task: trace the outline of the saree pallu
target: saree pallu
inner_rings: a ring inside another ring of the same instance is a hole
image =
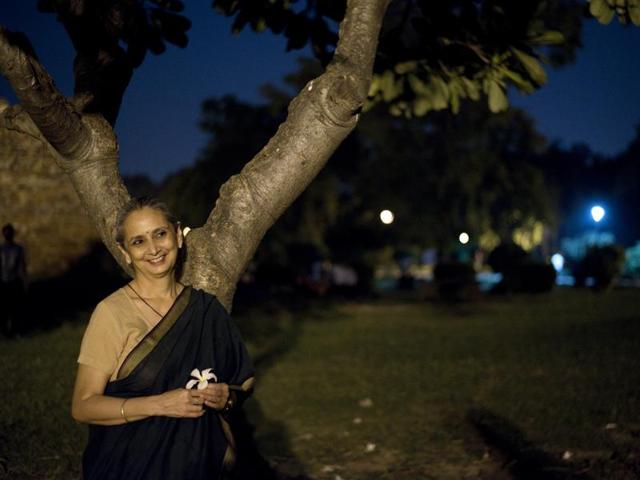
[[[224,308],[214,296],[186,286],[167,314],[140,342],[127,357],[118,372],[117,379],[108,383],[104,395],[126,398],[155,395],[186,386],[194,369],[203,370],[211,368],[218,382],[245,388],[253,381],[253,366],[239,333]],[[217,411],[205,407],[205,414],[198,418],[177,418],[157,416],[121,425],[111,426],[89,425],[89,442],[83,456],[83,479],[88,480],[194,480],[219,478],[231,451],[232,443],[226,423]]]

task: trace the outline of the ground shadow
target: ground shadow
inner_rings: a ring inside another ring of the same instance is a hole
[[[496,414],[486,409],[476,408],[467,411],[467,418],[488,444],[499,452],[504,459],[505,467],[508,468],[514,479],[521,480],[592,480],[592,477],[581,471],[569,461],[560,460],[555,456],[547,452],[527,439],[522,430],[507,419]]]
[[[226,478],[236,480],[305,480],[309,478],[302,463],[294,455],[291,448],[291,441],[286,424],[279,419],[266,418],[259,402],[254,398],[250,398],[243,409],[237,411],[231,419],[231,425],[238,444],[238,456],[236,466],[232,472],[228,473]],[[278,328],[274,325],[269,332],[259,334],[258,342],[264,346],[253,357],[256,368],[257,388],[260,388],[260,379],[278,360],[283,355],[296,346],[303,325],[298,319],[309,314],[309,302],[302,296],[296,296],[285,299],[249,291],[245,288],[236,298],[242,299],[253,298],[250,308],[260,308],[267,313],[266,318],[276,318],[283,313],[293,317],[293,321],[287,323],[286,328]],[[277,451],[277,458],[271,458],[271,462],[267,461],[261,452],[256,439],[254,425],[260,425],[262,444],[268,443],[270,452]],[[247,310],[247,302],[240,302],[234,311],[242,324],[242,314]]]

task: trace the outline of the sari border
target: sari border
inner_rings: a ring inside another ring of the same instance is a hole
[[[164,317],[149,331],[131,351],[127,356],[119,369],[115,381],[120,380],[127,377],[153,349],[157,346],[160,341],[176,322],[189,303],[192,289],[190,286],[185,286],[176,299]]]

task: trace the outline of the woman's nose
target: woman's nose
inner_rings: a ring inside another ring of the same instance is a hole
[[[153,238],[148,244],[150,253],[153,254],[157,253],[159,250],[159,248],[155,240]]]

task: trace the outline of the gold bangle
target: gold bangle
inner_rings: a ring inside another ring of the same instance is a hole
[[[125,421],[127,423],[129,423],[129,421],[126,416],[124,410],[124,406],[127,400],[128,402],[129,398],[127,398],[123,400],[123,401],[120,408],[120,412],[122,417]]]

